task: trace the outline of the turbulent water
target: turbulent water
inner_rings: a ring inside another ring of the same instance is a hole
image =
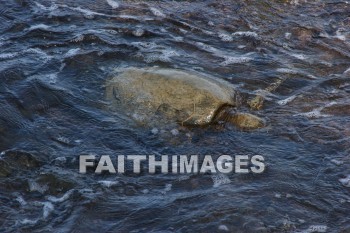
[[[0,0],[0,159],[0,232],[335,232],[350,232],[350,74],[350,5],[347,1],[293,0],[182,1],[60,0],[53,1]],[[118,67],[140,67],[156,66],[200,71],[231,82],[242,93],[241,110],[263,117],[268,122],[265,128],[253,131],[244,131],[231,127],[152,129],[138,125],[119,112],[110,111],[104,95],[106,81],[110,72]],[[133,174],[113,175],[79,174],[78,157],[82,154],[107,155],[130,154],[161,154],[264,155],[267,167],[263,174],[196,175]],[[260,110],[252,111],[246,103],[257,95],[263,96],[264,101]],[[269,92],[268,87],[277,82],[282,84]]]

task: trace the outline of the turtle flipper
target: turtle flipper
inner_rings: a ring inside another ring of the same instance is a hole
[[[266,92],[272,92],[276,90],[286,79],[287,78],[281,78],[283,79],[278,79],[267,87],[267,88],[264,89],[262,93],[258,94],[253,98],[247,101],[248,104],[252,110],[261,110],[263,106],[263,104],[265,100],[265,96]],[[265,95],[264,93],[265,91]]]

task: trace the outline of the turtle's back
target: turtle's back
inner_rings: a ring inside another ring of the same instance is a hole
[[[132,116],[138,120],[143,121],[147,123],[160,118],[166,121],[174,121],[194,125],[203,125],[211,122],[217,110],[224,105],[236,105],[233,101],[234,90],[231,84],[222,80],[218,80],[213,77],[194,72],[182,71],[174,69],[156,68],[147,68],[143,69],[135,68],[128,68],[108,81],[106,91],[107,99],[111,101],[113,107],[124,109]]]

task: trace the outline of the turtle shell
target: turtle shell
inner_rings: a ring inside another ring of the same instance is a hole
[[[113,109],[120,111],[124,111],[135,120],[147,124],[154,122],[176,122],[188,125],[204,125],[212,122],[217,112],[223,106],[235,106],[234,96],[236,92],[231,84],[223,80],[196,72],[179,70],[175,69],[159,68],[154,67],[152,68],[128,68],[114,75],[107,81],[106,88],[106,97],[110,102]]]

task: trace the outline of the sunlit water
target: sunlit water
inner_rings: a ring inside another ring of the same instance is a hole
[[[0,148],[0,175],[0,232],[238,232],[350,232],[350,97],[350,5],[345,1],[268,0],[256,1],[141,1],[89,0],[85,1],[61,0],[52,1],[2,0],[0,4]],[[121,113],[110,111],[104,97],[105,85],[109,73],[118,67],[143,67],[158,66],[200,71],[231,82],[242,94],[241,110],[251,112],[267,120],[267,127],[246,133],[233,127],[189,129],[177,126],[176,130],[140,127]],[[253,175],[231,174],[227,176],[197,175],[110,175],[78,174],[78,155],[88,153],[97,155],[138,154],[197,154],[264,155],[268,169],[263,174]],[[259,93],[266,98],[260,111],[250,110],[247,101]],[[264,91],[270,84],[283,79],[282,85],[272,92]]]

